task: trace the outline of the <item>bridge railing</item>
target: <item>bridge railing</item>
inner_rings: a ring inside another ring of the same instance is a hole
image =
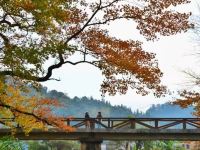
[[[91,118],[88,120],[83,119],[85,118],[69,118],[71,119],[66,119],[66,123],[76,128],[85,128],[86,122],[87,121],[89,121],[90,127],[91,128],[97,128],[116,129],[124,128],[135,129],[143,128],[148,129],[189,129],[200,128],[200,118],[102,118],[99,122],[97,118]]]
[[[200,118],[102,118],[100,122],[97,118],[91,118],[87,120],[84,118],[67,118],[63,121],[66,121],[66,124],[76,128],[86,128],[86,123],[89,123],[89,127],[87,127],[87,128],[96,129],[94,128],[114,129],[191,129],[200,128]],[[1,125],[1,120],[8,121],[13,121],[13,119],[1,118],[0,119],[0,123]]]

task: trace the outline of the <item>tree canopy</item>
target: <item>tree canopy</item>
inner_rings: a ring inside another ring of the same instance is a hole
[[[106,0],[93,1],[77,0],[57,0],[53,1],[45,0],[41,1],[35,0],[0,0],[1,12],[0,20],[1,64],[1,70],[0,75],[4,76],[7,75],[26,81],[30,81],[43,82],[52,79],[52,73],[54,69],[59,68],[64,64],[68,63],[75,65],[82,63],[87,63],[95,66],[99,68],[105,78],[101,86],[102,93],[108,93],[113,95],[117,92],[126,93],[128,87],[135,89],[138,93],[147,94],[149,89],[159,96],[166,88],[160,85],[160,78],[162,74],[160,70],[154,53],[150,53],[143,50],[141,42],[132,40],[121,40],[111,36],[108,31],[103,25],[107,25],[111,22],[120,19],[126,19],[131,20],[137,23],[137,28],[144,37],[148,40],[154,40],[160,35],[166,36],[175,34],[179,32],[185,31],[192,26],[188,21],[189,14],[170,11],[169,7],[174,6],[190,2],[187,0],[142,0],[133,2],[121,0],[114,0],[110,1]],[[69,57],[78,52],[83,55],[83,59],[76,62],[69,61]],[[55,59],[55,63],[46,68],[43,65],[50,59]],[[92,56],[94,60],[87,60],[88,55]]]
[[[188,0],[137,0],[133,1],[123,0],[94,0],[90,1],[84,0],[56,0],[52,1],[46,0],[0,0],[0,59],[1,67],[0,71],[1,83],[5,83],[7,77],[12,77],[15,81],[19,81],[20,87],[28,83],[36,85],[41,82],[51,80],[55,80],[52,75],[53,71],[65,64],[77,65],[83,63],[89,64],[99,68],[102,72],[104,79],[101,85],[101,90],[102,94],[107,94],[114,95],[118,92],[124,95],[129,87],[136,90],[136,92],[145,95],[152,91],[156,96],[160,96],[166,91],[166,87],[161,84],[162,73],[158,66],[158,63],[154,53],[146,52],[142,47],[142,42],[135,40],[122,40],[110,35],[106,25],[116,20],[123,19],[131,20],[137,23],[137,28],[144,37],[148,40],[156,40],[160,35],[165,36],[173,35],[185,31],[193,25],[188,22],[190,14],[182,13],[170,10],[170,7],[188,3]],[[83,56],[82,59],[75,62],[70,61],[70,57],[77,53]],[[0,98],[0,107],[14,110],[7,106],[7,102]],[[55,60],[53,64],[49,64],[49,60]],[[48,64],[48,67],[44,66]]]

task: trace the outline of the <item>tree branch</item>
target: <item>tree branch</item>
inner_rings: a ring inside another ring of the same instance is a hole
[[[9,15],[15,23],[12,24],[12,23],[7,20],[6,19],[7,15],[8,16],[7,12],[3,17],[3,18],[0,22],[0,24],[4,23],[8,25],[10,27],[19,27],[19,29],[27,29],[27,31],[29,27],[33,26],[34,25],[30,25],[28,21],[26,23],[29,25],[25,26],[27,25],[22,26],[22,24],[21,24],[15,20],[14,16],[10,15]],[[22,19],[24,18],[21,18],[21,16],[17,16],[19,17]]]
[[[68,42],[80,34],[88,25],[95,16],[97,13],[101,8],[102,1],[100,0],[99,4],[97,8],[88,20],[79,31],[78,31],[68,38],[65,43],[67,45]]]
[[[79,52],[83,54],[84,56],[84,54],[87,55],[91,53],[87,53],[85,48],[85,51],[79,50],[77,49],[73,51],[78,52]]]
[[[100,61],[90,61],[82,60],[84,61],[73,62],[69,61],[65,61],[65,64],[68,64],[66,63],[73,65],[77,65],[83,63],[87,63],[95,66],[95,62],[96,63]]]
[[[0,71],[0,75],[3,76],[10,75],[11,76],[15,76],[13,72],[14,71],[10,71],[6,70],[7,71]]]
[[[10,26],[8,27],[14,27],[19,26],[17,27],[21,28],[21,25],[18,23],[13,24],[6,20],[2,20],[1,19],[0,24],[4,23],[8,25]]]
[[[6,125],[6,123],[0,120],[0,124],[5,125]]]
[[[120,1],[122,0],[115,0],[113,1],[107,5],[101,7],[101,9],[103,9],[109,7],[115,3]]]
[[[127,19],[132,17],[124,17],[120,16],[122,17],[118,17],[107,19],[103,21],[96,22],[88,24],[88,26],[99,25],[105,24],[111,21],[114,21],[118,19],[127,18]]]
[[[83,26],[80,30],[75,33],[68,38],[65,43],[66,44],[71,40],[80,34],[84,29],[90,25],[95,25],[97,25],[92,23],[90,24],[90,23],[95,16],[98,12],[99,11],[103,9],[107,8],[111,6],[115,3],[121,1],[119,0],[115,0],[108,4],[109,5],[102,6],[102,0],[99,1],[99,6],[98,4],[97,8],[88,20]]]
[[[48,72],[47,72],[46,76],[37,78],[36,81],[41,82],[43,82],[49,80],[49,79],[52,75],[52,71],[57,68],[60,68],[64,63],[64,59],[61,53],[59,53],[59,57],[60,61],[58,64],[52,65],[48,68]]]
[[[3,40],[5,44],[5,45],[9,45],[10,41],[9,40],[5,35],[0,32],[0,36]]]
[[[9,105],[5,104],[4,105],[1,101],[0,106],[11,110],[13,113],[16,112],[30,116],[31,116],[37,119],[38,120],[39,120],[47,124],[48,125],[53,125],[47,121],[47,120],[42,118],[38,116],[33,113],[25,112],[17,109]]]
[[[60,56],[61,61],[58,64],[50,66],[48,69],[48,70],[47,74],[43,77],[36,77],[32,76],[31,78],[35,78],[35,81],[42,82],[49,80],[53,80],[60,81],[59,79],[51,78],[53,69],[59,68],[64,64],[68,64],[66,63],[73,65],[77,65],[83,63],[91,64],[92,65],[98,67],[94,64],[100,61],[89,61],[85,60],[74,62],[68,61],[64,61],[64,59]],[[12,71],[8,71],[9,70],[5,71],[0,71],[0,75],[4,75],[3,76],[7,75],[14,76],[18,76]],[[30,80],[28,79],[24,78],[27,80]]]

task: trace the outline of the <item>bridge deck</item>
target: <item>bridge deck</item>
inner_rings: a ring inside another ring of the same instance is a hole
[[[119,129],[78,129],[74,132],[71,132],[67,133],[56,129],[52,129],[48,131],[35,130],[30,133],[29,136],[25,136],[23,132],[19,130],[17,132],[15,136],[20,139],[23,140],[81,140],[85,139],[93,141],[94,140],[146,140],[186,140],[191,141],[200,140],[200,129],[184,129],[186,130],[178,129],[163,129],[159,130],[155,129],[127,129],[125,130]],[[9,129],[0,129],[0,137],[3,136],[7,135],[11,132],[10,131]]]

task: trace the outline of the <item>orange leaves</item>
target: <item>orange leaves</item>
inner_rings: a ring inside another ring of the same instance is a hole
[[[191,1],[189,0],[164,0],[166,1],[160,0],[144,0],[150,3],[149,5],[150,5],[152,9],[155,8],[153,9],[158,8],[156,9],[160,8],[158,9],[163,9],[167,8],[171,5],[176,6],[180,4],[188,3]]]
[[[144,11],[140,8],[133,6],[128,5],[124,5],[121,11],[125,12],[124,13],[123,16],[128,19],[133,19],[138,20],[142,19],[143,13],[144,15]]]
[[[101,69],[105,79],[100,87],[103,94],[108,93],[113,96],[118,92],[122,94],[125,94],[129,87],[135,89],[137,93],[144,95],[148,94],[150,89],[155,94],[153,95],[160,96],[166,93],[166,86],[160,85],[162,73],[158,67],[157,61],[155,58],[155,54],[146,52],[142,48],[142,42],[129,40],[125,41],[110,36],[109,31],[105,29],[101,29],[101,25],[108,24],[112,21],[119,19],[127,19],[135,21],[138,25],[137,28],[144,37],[148,40],[153,40],[160,35],[158,34],[166,36],[175,34],[179,32],[186,31],[193,26],[188,21],[190,14],[181,13],[170,11],[166,9],[172,5],[174,6],[189,2],[186,0],[169,0],[163,1],[145,0],[145,2],[141,2],[141,8],[138,1],[138,5],[133,5],[130,3],[121,3],[118,1],[108,1],[91,5],[95,17],[95,12],[99,12],[101,17],[90,18],[89,23],[85,24],[84,28],[77,28],[77,30],[81,31],[78,35],[74,35],[79,43],[79,47],[87,49],[89,53],[100,62],[95,64]]]
[[[194,92],[190,92],[185,90],[181,92],[179,92],[179,93],[181,97],[182,98],[178,99],[174,102],[172,103],[178,105],[184,108],[186,108],[190,106],[194,106],[195,110],[195,112],[193,114],[197,116],[200,116],[200,93]]]
[[[68,15],[68,20],[64,20],[68,23],[73,24],[77,24],[81,23],[87,19],[87,14],[81,10],[76,8],[71,8],[66,11],[66,12]]]
[[[34,10],[35,8],[36,10],[36,7],[32,1],[30,0],[25,0],[21,2],[21,7],[25,10],[29,12]]]
[[[142,50],[141,43],[138,41],[124,41],[111,37],[103,30],[99,30],[95,28],[83,33],[81,38],[84,44],[90,51],[96,57],[101,60],[99,67],[102,71],[102,73],[106,78],[101,87],[102,87],[103,94],[107,92],[111,95],[115,95],[117,91],[124,95],[130,86],[137,89],[139,93],[147,94],[146,88],[150,89],[155,90],[155,92],[159,97],[162,92],[165,92],[165,88],[159,85],[162,74],[158,66],[157,61],[155,58],[155,54],[146,52]]]
[[[148,16],[143,19],[139,20],[138,19],[138,24],[137,28],[139,29],[141,34],[145,36],[148,40],[152,40],[156,38],[157,38],[158,34],[160,34],[166,36],[172,35],[183,31],[187,31],[187,29],[193,27],[193,25],[189,23],[188,19],[190,15],[191,14],[187,14],[183,13],[183,14],[177,12],[173,13],[169,12],[171,11],[166,11],[161,14],[154,17],[155,16]]]
[[[5,124],[5,125],[10,127],[14,132],[16,127],[21,127],[25,133],[25,134],[29,135],[27,134],[33,130],[33,129],[37,129],[48,130],[48,127],[51,126],[67,131],[73,131],[74,129],[66,124],[64,120],[64,118],[60,117],[55,114],[54,115],[53,109],[57,107],[60,107],[61,105],[58,101],[49,99],[41,99],[34,96],[31,97],[25,96],[25,93],[20,92],[19,88],[17,85],[13,86],[9,85],[10,84],[6,85],[4,83],[0,82],[0,92],[1,90],[0,97],[0,118],[10,118],[14,120],[12,122],[3,120],[0,119],[0,122]]]
[[[59,100],[53,100],[45,99],[41,99],[35,103],[37,104],[35,105],[40,106],[46,106],[51,105],[55,107],[61,107],[62,105],[57,101]]]

